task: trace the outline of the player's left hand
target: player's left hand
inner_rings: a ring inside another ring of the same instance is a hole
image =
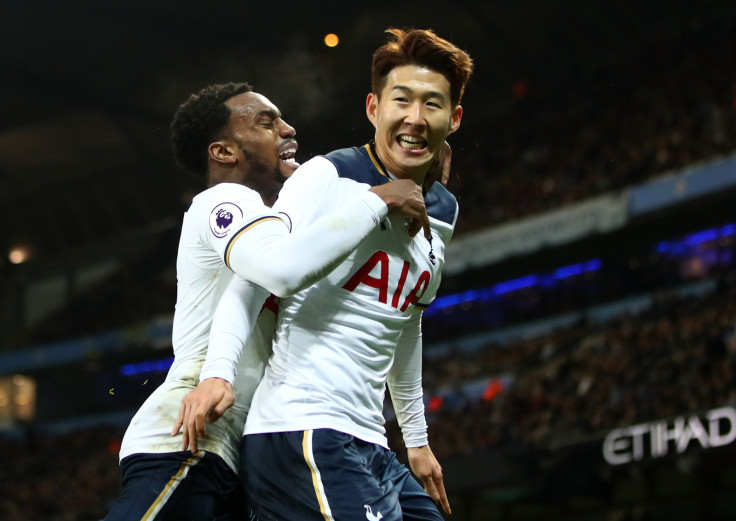
[[[218,378],[209,378],[204,380],[192,391],[184,397],[177,420],[171,435],[176,436],[183,426],[182,450],[190,449],[194,454],[198,449],[198,438],[206,438],[206,421],[213,423],[222,416],[227,409],[235,403],[235,395],[231,385],[228,381]]]
[[[443,480],[442,468],[430,449],[429,444],[421,447],[408,448],[407,453],[411,469],[424,485],[425,490],[436,503],[441,504],[443,509],[447,514],[451,514],[451,508],[446,493]]]

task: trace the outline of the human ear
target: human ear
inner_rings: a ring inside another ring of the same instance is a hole
[[[368,93],[366,101],[366,113],[368,118],[375,127],[377,127],[377,112],[378,96],[373,93]]]
[[[224,163],[231,164],[237,161],[235,150],[232,144],[222,141],[218,141],[210,144],[208,148],[208,151],[210,158],[219,163]]]
[[[450,126],[449,130],[448,135],[453,133],[459,129],[462,117],[463,111],[462,106],[458,105],[453,111],[450,120]]]

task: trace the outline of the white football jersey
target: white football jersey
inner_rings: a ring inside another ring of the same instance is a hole
[[[258,193],[239,184],[222,183],[206,190],[195,197],[184,217],[177,260],[178,287],[172,338],[174,361],[163,384],[154,391],[134,416],[124,436],[120,452],[120,459],[135,453],[161,453],[181,451],[181,435],[172,438],[171,433],[178,416],[182,400],[199,382],[200,370],[205,359],[213,315],[222,294],[234,275],[222,260],[232,231],[241,229],[244,223],[279,219],[272,210],[264,205]],[[233,469],[237,469],[237,446],[255,382],[249,389],[235,382],[234,389],[239,395],[238,404],[228,410],[218,422],[207,425],[208,437],[199,441],[199,448],[220,455]],[[260,287],[252,285],[254,309],[257,315],[269,293]],[[251,356],[260,352],[254,348],[241,358],[241,364],[257,366]],[[268,330],[268,323],[263,323],[255,333],[254,342],[262,330]],[[264,313],[264,321],[273,321],[273,313]],[[248,370],[243,370],[242,374],[253,374]]]
[[[427,443],[421,387],[421,312],[434,298],[438,289],[446,244],[451,237],[457,214],[456,199],[439,184],[425,196],[431,224],[432,240],[425,238],[422,231],[411,239],[407,231],[407,223],[400,219],[387,218],[365,238],[351,255],[324,279],[292,297],[281,299],[272,357],[256,393],[246,425],[245,434],[331,428],[387,447],[382,411],[387,381],[396,406],[397,394],[400,401],[397,412],[407,446],[419,446]],[[345,149],[306,162],[301,168],[311,173],[301,178],[300,201],[292,197],[296,191],[281,195],[274,208],[288,213],[295,230],[313,221],[369,185],[381,184],[389,180],[370,145],[361,148]]]
[[[376,195],[363,188],[333,214],[291,233],[289,219],[265,206],[257,192],[238,184],[221,183],[195,196],[184,218],[177,260],[178,289],[172,341],[175,358],[164,383],[152,393],[131,421],[121,446],[120,459],[135,453],[163,453],[181,451],[181,435],[171,436],[184,396],[198,385],[207,354],[214,314],[223,293],[233,279],[233,271],[248,282],[242,281],[246,296],[238,317],[243,324],[241,336],[249,338],[237,365],[233,363],[226,368],[226,379],[233,384],[237,402],[215,423],[207,424],[207,437],[197,442],[200,449],[218,454],[237,472],[238,448],[251,398],[270,352],[274,315],[267,312],[259,313],[269,294],[290,294],[307,287],[337,264],[388,214],[386,204]],[[298,179],[303,175],[297,170],[285,184],[282,193],[299,191]],[[318,253],[306,259],[301,256],[307,247]],[[298,192],[291,197],[299,200]]]

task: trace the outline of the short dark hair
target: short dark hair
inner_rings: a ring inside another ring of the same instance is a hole
[[[462,99],[466,85],[473,71],[473,61],[467,53],[446,40],[442,39],[430,30],[414,29],[404,30],[396,28],[390,28],[385,31],[389,36],[389,41],[375,51],[373,58],[372,73],[372,90],[374,94],[379,95],[385,85],[388,74],[396,67],[407,65],[416,65],[425,66],[445,76],[449,81],[451,88],[451,100],[453,107],[459,105]]]
[[[247,83],[214,84],[206,87],[189,97],[177,110],[171,125],[171,142],[174,158],[178,166],[206,180],[208,175],[208,148],[211,143],[225,137],[224,132],[228,127],[231,111],[225,103],[233,97],[246,92],[252,92],[252,87]]]

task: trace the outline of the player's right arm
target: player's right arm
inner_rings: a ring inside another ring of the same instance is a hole
[[[198,439],[206,436],[206,423],[216,422],[235,401],[233,386],[236,374],[236,367],[246,340],[252,332],[264,303],[269,295],[266,290],[235,276],[223,294],[215,312],[209,340],[209,347],[200,377],[201,381],[197,387],[185,396],[180,407],[180,412],[172,432],[173,437],[183,428],[182,449],[196,452],[198,448]],[[263,354],[262,364],[265,364],[267,355]]]
[[[220,249],[225,264],[241,277],[259,285],[277,296],[288,296],[304,289],[322,278],[344,260],[373,229],[390,214],[404,217],[412,221],[410,232],[416,233],[422,226],[428,231],[429,223],[421,188],[410,180],[398,180],[376,187],[363,186],[353,190],[338,205],[330,204],[330,210],[314,220],[291,230],[290,214],[300,212],[289,207],[286,215],[282,204],[281,213],[263,212],[259,217],[252,219],[245,218],[229,233],[227,241],[213,241],[213,246]],[[339,181],[336,176],[322,175],[318,173],[301,175],[309,182],[289,183],[297,174],[285,184],[284,190],[299,193],[299,205],[317,205],[319,198],[330,191],[324,184]]]

